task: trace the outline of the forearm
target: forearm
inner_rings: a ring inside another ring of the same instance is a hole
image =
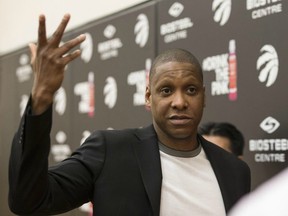
[[[22,208],[29,209],[34,209],[36,204],[42,199],[47,191],[47,185],[48,159],[50,144],[50,140],[51,120],[49,121],[52,117],[52,108],[51,107],[44,113],[42,115],[36,116],[29,115],[27,109],[23,116],[18,130],[14,137],[11,152],[9,166],[9,205],[13,211],[17,211]],[[31,99],[28,106],[31,105]]]
[[[73,156],[61,162],[54,167],[48,168],[48,158],[50,146],[50,135],[52,120],[52,105],[45,112],[40,115],[29,115],[26,110],[23,117],[18,131],[13,140],[9,168],[9,204],[10,208],[14,213],[22,215],[42,215],[57,214],[68,211],[89,201],[92,197],[94,182],[101,171],[104,160],[105,151],[102,138],[101,140],[91,138],[88,143],[76,151]]]
[[[20,127],[13,140],[9,166],[9,204],[10,208],[14,213],[22,215],[43,215],[58,214],[73,209],[83,200],[88,201],[87,190],[82,187],[84,195],[79,195],[74,187],[78,187],[73,181],[77,182],[80,178],[91,179],[86,176],[85,171],[77,173],[75,170],[83,170],[80,163],[75,160],[68,160],[68,163],[63,162],[53,168],[48,168],[48,159],[50,147],[50,135],[52,120],[52,107],[50,106],[45,112],[40,115],[31,115],[26,111],[21,121]],[[31,99],[29,105],[31,105]]]

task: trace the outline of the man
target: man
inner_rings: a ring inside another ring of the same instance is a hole
[[[152,65],[149,84],[146,89],[146,105],[151,111],[153,124],[145,128],[108,131],[96,131],[88,137],[84,144],[67,159],[53,167],[48,168],[48,159],[50,141],[49,136],[52,124],[52,106],[54,94],[62,84],[65,65],[80,55],[80,50],[70,53],[69,51],[86,39],[82,35],[59,47],[59,45],[70,16],[66,14],[50,40],[45,37],[45,18],[42,14],[39,19],[38,45],[31,44],[30,47],[35,78],[30,99],[13,142],[9,167],[9,203],[11,210],[17,214],[40,215],[57,214],[68,211],[89,201],[93,202],[93,214],[98,216],[105,215],[166,215],[224,215],[233,206],[236,201],[250,190],[250,170],[248,166],[222,149],[206,141],[202,137],[197,135],[197,128],[202,116],[205,100],[202,72],[199,62],[190,52],[180,49],[168,50],[157,57]]]
[[[200,134],[207,140],[217,145],[241,159],[243,158],[244,144],[245,146],[244,138],[243,134],[233,125],[231,123],[225,122],[208,122],[201,125],[198,130],[199,134]]]

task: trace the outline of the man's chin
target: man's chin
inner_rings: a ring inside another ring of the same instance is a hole
[[[180,140],[186,140],[191,138],[192,137],[192,133],[188,132],[190,133],[184,132],[176,132],[175,134],[175,132],[171,134],[171,137],[173,137],[173,139]]]

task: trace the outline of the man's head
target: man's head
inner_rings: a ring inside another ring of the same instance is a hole
[[[225,122],[218,122],[220,123],[212,122],[208,122],[204,124],[203,124],[199,127],[198,132],[206,139],[211,142],[212,142],[217,145],[241,158],[243,156],[244,144],[244,138],[241,132],[233,125],[229,123]]]
[[[171,49],[160,54],[153,62],[150,74],[149,85],[146,89],[146,106],[151,109],[153,119],[153,123],[159,139],[163,142],[169,143],[182,141],[187,143],[195,141],[197,136],[197,128],[202,116],[205,103],[205,89],[203,85],[203,76],[201,67],[196,57],[186,50],[180,49]]]
[[[203,82],[203,74],[201,66],[198,60],[193,54],[186,50],[177,48],[173,48],[175,49],[169,49],[159,54],[154,60],[151,67],[149,78],[149,83],[151,83],[151,79],[152,79],[155,73],[158,66],[165,63],[170,62],[178,62],[189,63],[195,66],[195,70],[200,73],[199,74]]]

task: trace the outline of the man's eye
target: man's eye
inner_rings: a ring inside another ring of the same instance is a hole
[[[166,95],[171,93],[171,89],[166,87],[161,89],[161,93]]]
[[[187,90],[189,94],[195,94],[196,92],[196,88],[192,86],[187,89]]]

